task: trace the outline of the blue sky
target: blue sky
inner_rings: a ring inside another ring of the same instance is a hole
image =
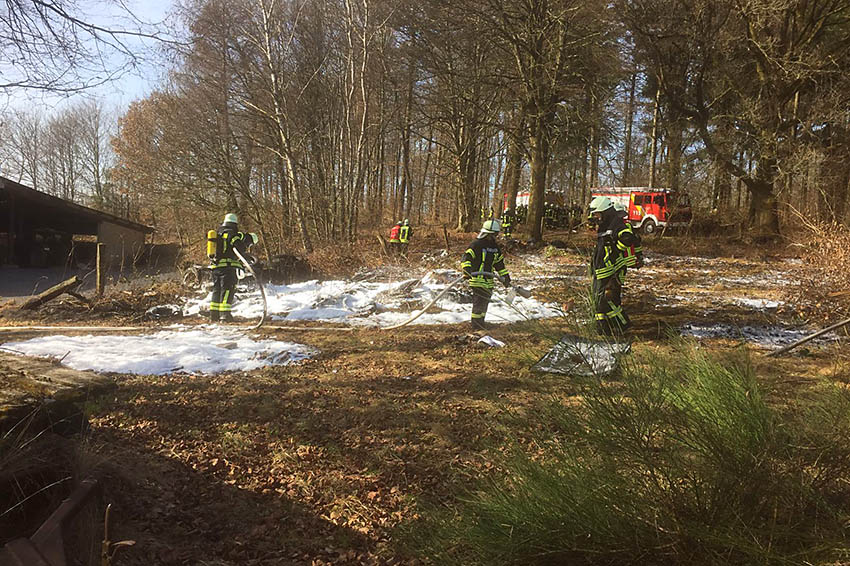
[[[162,44],[154,40],[128,37],[124,43],[140,57],[138,66],[107,84],[72,95],[60,95],[24,89],[5,92],[7,108],[26,108],[35,105],[43,108],[48,113],[85,97],[101,99],[109,107],[123,110],[133,101],[147,96],[158,84],[168,69],[162,60]],[[174,23],[174,16],[169,17],[175,0],[81,0],[74,3],[75,14],[86,21],[111,29],[133,29],[143,26],[150,30],[169,35]],[[107,60],[107,66],[120,66],[121,60],[114,56]],[[142,23],[133,22],[133,16]]]

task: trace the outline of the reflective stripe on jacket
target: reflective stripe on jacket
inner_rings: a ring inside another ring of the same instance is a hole
[[[214,260],[213,264],[214,268],[240,267],[241,263],[234,252],[234,248],[243,254],[247,251],[249,241],[254,242],[245,233],[240,232],[229,226],[224,225],[217,229],[218,236],[221,241],[221,252]]]
[[[464,254],[461,264],[462,270],[466,273],[484,272],[495,273],[502,277],[508,276],[508,272],[504,264],[504,257],[498,245],[492,242],[488,242],[483,239],[475,239]],[[490,289],[494,287],[494,276],[476,275],[469,280],[469,286]]]
[[[624,265],[628,267],[634,267],[637,263],[637,254],[642,253],[641,240],[634,232],[630,223],[626,222],[624,227],[617,235],[617,246],[621,253]]]
[[[591,259],[590,269],[593,277],[598,280],[606,279],[614,275],[618,271],[624,268],[624,263],[620,252],[617,247],[613,232],[610,230],[597,234],[597,244]]]

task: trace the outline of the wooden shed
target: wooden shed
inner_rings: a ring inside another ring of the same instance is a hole
[[[103,253],[108,267],[128,266],[144,252],[147,234],[153,233],[153,228],[107,213],[77,204],[33,189],[4,177],[0,177],[0,265],[15,265],[19,267],[47,267],[63,265],[68,259],[77,240],[86,239],[104,244]]]

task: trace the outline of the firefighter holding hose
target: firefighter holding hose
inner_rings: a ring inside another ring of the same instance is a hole
[[[207,235],[207,254],[212,264],[212,273],[213,287],[210,305],[210,319],[214,322],[221,321],[229,322],[233,320],[231,312],[238,276],[236,271],[242,267],[235,250],[244,256],[249,248],[259,240],[255,233],[243,233],[238,230],[238,216],[234,213],[227,213],[224,218],[223,224],[216,230],[210,230]]]
[[[505,267],[503,254],[496,240],[501,228],[500,220],[492,219],[484,222],[481,230],[464,254],[461,265],[464,277],[468,282],[473,295],[471,322],[472,328],[478,330],[486,328],[484,321],[493,290],[495,278],[499,278],[507,288],[511,285],[510,275]]]

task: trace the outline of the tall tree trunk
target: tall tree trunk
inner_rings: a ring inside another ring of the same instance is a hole
[[[635,100],[636,82],[637,72],[632,72],[630,80],[629,97],[628,101],[624,153],[624,158],[622,182],[624,186],[630,186],[631,178],[631,171],[632,135],[635,110]]]
[[[601,137],[600,132],[600,124],[601,118],[598,106],[598,101],[594,94],[591,103],[591,115],[592,119],[591,130],[591,141],[590,150],[591,154],[590,167],[590,183],[591,187],[599,187],[599,166],[600,144]]]
[[[474,140],[467,140],[466,146],[459,156],[459,202],[460,208],[458,222],[458,229],[467,232],[474,231],[476,227],[478,216],[476,209],[476,153]],[[471,133],[466,133],[465,136],[471,136]]]
[[[681,169],[681,162],[683,131],[683,125],[681,121],[677,119],[673,119],[668,122],[667,135],[666,139],[668,156],[667,163],[667,169],[668,173],[667,186],[672,190],[678,190],[680,185]]]
[[[522,157],[522,151],[521,134],[524,130],[524,113],[519,108],[514,123],[513,132],[509,135],[508,142],[508,152],[504,180],[505,193],[507,194],[507,207],[516,210],[516,202],[521,175]]]
[[[650,151],[650,164],[649,187],[656,187],[656,181],[657,137],[658,132],[659,110],[660,88],[656,90],[654,102],[653,118],[650,142],[651,146]]]
[[[581,163],[581,198],[582,206],[589,204],[589,188],[587,175],[588,171],[589,142],[584,144],[584,151]]]
[[[427,136],[428,142],[424,164],[422,168],[422,172],[420,184],[420,194],[417,218],[417,224],[422,224],[422,215],[425,202],[426,190],[433,148],[433,124]]]
[[[530,237],[532,241],[542,241],[542,223],[545,200],[546,178],[548,159],[549,143],[547,125],[543,116],[539,114],[532,119],[531,131],[529,141],[530,148],[531,192],[527,218],[530,225]]]
[[[748,187],[751,196],[748,214],[748,222],[758,238],[770,239],[779,235],[778,206],[778,201],[773,191],[774,185],[767,181],[753,181]]]
[[[414,64],[410,63],[410,67],[407,97],[405,107],[404,120],[402,136],[402,176],[400,192],[401,192],[402,216],[409,217],[412,201],[412,195],[410,157],[410,149],[412,129],[411,121],[412,117],[413,89],[413,84],[414,80],[412,68]]]

